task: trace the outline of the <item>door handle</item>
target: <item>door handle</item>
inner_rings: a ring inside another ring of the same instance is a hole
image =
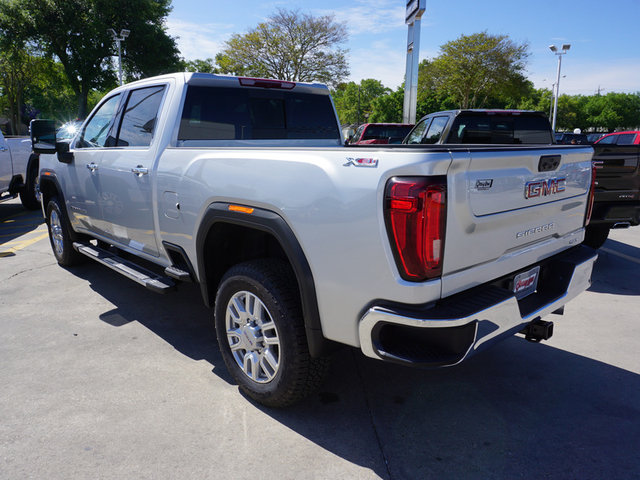
[[[136,174],[138,176],[146,175],[150,172],[148,172],[148,168],[141,166],[143,165],[138,165],[138,166],[131,169],[132,173]]]
[[[93,172],[98,169],[98,165],[92,162],[86,165],[87,169],[88,169],[92,172]]]
[[[4,152],[8,150],[8,148],[3,146],[0,146],[0,152]]]

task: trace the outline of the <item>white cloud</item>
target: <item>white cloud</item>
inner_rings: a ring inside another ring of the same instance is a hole
[[[337,21],[346,23],[350,35],[357,35],[362,33],[371,34],[377,34],[405,27],[405,8],[401,2],[386,0],[355,0],[351,6],[338,10],[325,10],[319,9],[314,11],[314,13],[325,15],[334,15]]]
[[[177,37],[177,44],[182,56],[188,60],[214,58],[216,54],[220,52],[224,46],[224,42],[228,39],[233,32],[233,25],[217,24],[212,23],[206,24],[188,22],[178,19],[168,19],[167,24],[168,34],[173,37]]]

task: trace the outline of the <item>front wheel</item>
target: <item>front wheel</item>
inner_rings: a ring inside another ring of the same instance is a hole
[[[261,404],[272,407],[281,407],[289,405],[305,397],[315,390],[324,379],[328,366],[328,359],[313,358],[309,355],[297,286],[293,280],[294,275],[286,263],[270,259],[244,263],[232,267],[221,280],[215,303],[215,325],[220,349],[227,368],[243,392]]]
[[[80,263],[84,256],[73,249],[69,223],[65,213],[61,204],[57,197],[53,197],[47,204],[46,217],[50,241],[54,255],[59,265],[64,266],[71,266]]]

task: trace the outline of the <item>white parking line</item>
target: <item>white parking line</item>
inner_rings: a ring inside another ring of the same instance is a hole
[[[601,251],[611,254],[635,263],[640,264],[640,260],[639,258],[630,256],[616,251],[608,248],[600,248]]]

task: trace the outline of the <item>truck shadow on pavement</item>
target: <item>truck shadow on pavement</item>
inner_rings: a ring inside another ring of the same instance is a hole
[[[640,248],[617,241],[608,239],[602,248],[598,250],[598,258],[594,266],[592,277],[592,284],[588,291],[603,293],[622,295],[640,295]]]
[[[0,204],[0,246],[8,243],[38,228],[45,221],[40,210],[26,210],[21,204],[13,203]]]
[[[640,375],[588,358],[542,344],[533,344],[514,336],[460,366],[439,370],[418,370],[367,359],[357,350],[346,347],[335,354],[328,379],[318,393],[288,409],[269,409],[238,398],[257,414],[267,415],[328,452],[364,469],[362,478],[407,479],[441,479],[570,478],[591,479],[636,477],[640,469]],[[93,290],[118,307],[99,316],[101,320],[115,327],[137,321],[188,357],[209,362],[217,376],[231,384],[216,342],[211,311],[203,306],[198,287],[186,284],[177,292],[159,296],[133,284],[129,285],[115,273],[93,264],[72,269],[72,273],[89,281]],[[318,472],[318,478],[337,478],[328,472]]]

